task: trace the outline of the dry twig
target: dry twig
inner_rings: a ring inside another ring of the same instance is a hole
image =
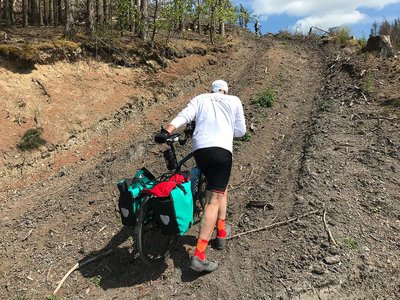
[[[315,211],[312,211],[294,218],[279,222],[270,224],[263,227],[257,228],[247,231],[233,235],[227,239],[229,239],[235,238],[246,234],[253,233],[258,231],[270,229],[276,227],[294,222],[299,220],[299,219],[318,212],[318,210],[313,210]],[[277,218],[275,217],[272,221],[273,221]]]
[[[61,287],[62,285],[69,276],[72,273],[76,270],[97,260],[99,260],[98,259],[111,254],[114,250],[115,249],[110,249],[105,252],[91,258],[81,263],[76,263],[65,275],[59,283],[56,289],[54,290],[53,295],[57,295],[56,294]]]
[[[28,233],[22,240],[23,241],[27,240],[30,235],[32,234],[33,230],[32,228]]]
[[[329,228],[328,227],[326,220],[326,212],[324,209],[323,216],[324,227],[328,235],[330,242],[336,246],[338,246],[336,242],[333,237],[333,236]]]

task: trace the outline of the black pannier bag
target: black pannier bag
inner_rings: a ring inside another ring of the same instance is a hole
[[[123,225],[131,226],[135,226],[136,222],[137,212],[141,205],[144,198],[141,190],[151,188],[154,186],[155,177],[146,168],[142,168],[137,171],[135,175],[132,179],[128,178],[120,181],[117,184],[120,194],[118,203],[121,220]]]

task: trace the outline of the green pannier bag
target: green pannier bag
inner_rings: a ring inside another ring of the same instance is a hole
[[[117,183],[117,186],[120,192],[119,201],[119,209],[121,220],[123,225],[131,226],[135,226],[136,220],[137,212],[143,202],[144,196],[142,193],[142,190],[154,187],[155,178],[153,174],[145,168],[143,168],[138,170],[133,178],[129,178],[122,180]]]
[[[193,214],[194,210],[193,199],[191,189],[191,182],[189,181],[177,185],[171,192],[169,197],[165,198],[157,198],[154,202],[154,210],[157,221],[163,233],[168,234],[184,235],[193,224]]]

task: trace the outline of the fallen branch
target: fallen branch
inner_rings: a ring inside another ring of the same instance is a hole
[[[368,101],[365,94],[362,92],[361,93],[361,94],[366,102],[368,102]]]
[[[369,117],[369,119],[375,119],[382,120],[380,119],[391,121],[397,120],[399,118],[395,117],[391,118],[380,116],[382,117]]]
[[[324,209],[323,216],[324,227],[328,235],[330,242],[336,246],[338,246],[335,240],[334,239],[332,234],[327,224],[326,219],[326,212]]]
[[[30,235],[32,234],[33,230],[32,228],[28,233],[22,240],[23,241],[27,240]]]
[[[240,233],[233,235],[227,239],[230,239],[242,236],[243,235],[269,229],[276,227],[294,222],[299,220],[299,219],[318,212],[318,210],[313,210],[315,211],[312,211],[294,218],[279,222],[267,225],[263,227],[254,229]],[[276,216],[275,218],[272,220],[275,220]]]
[[[32,81],[38,85],[39,85],[42,91],[42,94],[47,96],[50,97],[50,96],[47,90],[42,82],[38,79],[33,78]]]
[[[115,249],[110,249],[105,252],[91,258],[81,263],[76,263],[65,275],[59,283],[56,289],[54,290],[53,295],[57,295],[56,294],[61,287],[62,285],[69,276],[72,273],[76,270],[97,260],[100,258],[104,257],[111,254],[114,250]]]

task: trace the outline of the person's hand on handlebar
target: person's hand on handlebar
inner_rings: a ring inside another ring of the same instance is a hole
[[[160,132],[157,133],[154,138],[154,141],[159,144],[165,143],[167,139],[170,135],[170,133],[166,130],[167,129],[161,128]]]
[[[176,129],[174,125],[170,124],[168,124],[164,129],[162,126],[160,132],[155,135],[154,140],[156,143],[160,144],[165,143],[170,136],[172,132]]]

